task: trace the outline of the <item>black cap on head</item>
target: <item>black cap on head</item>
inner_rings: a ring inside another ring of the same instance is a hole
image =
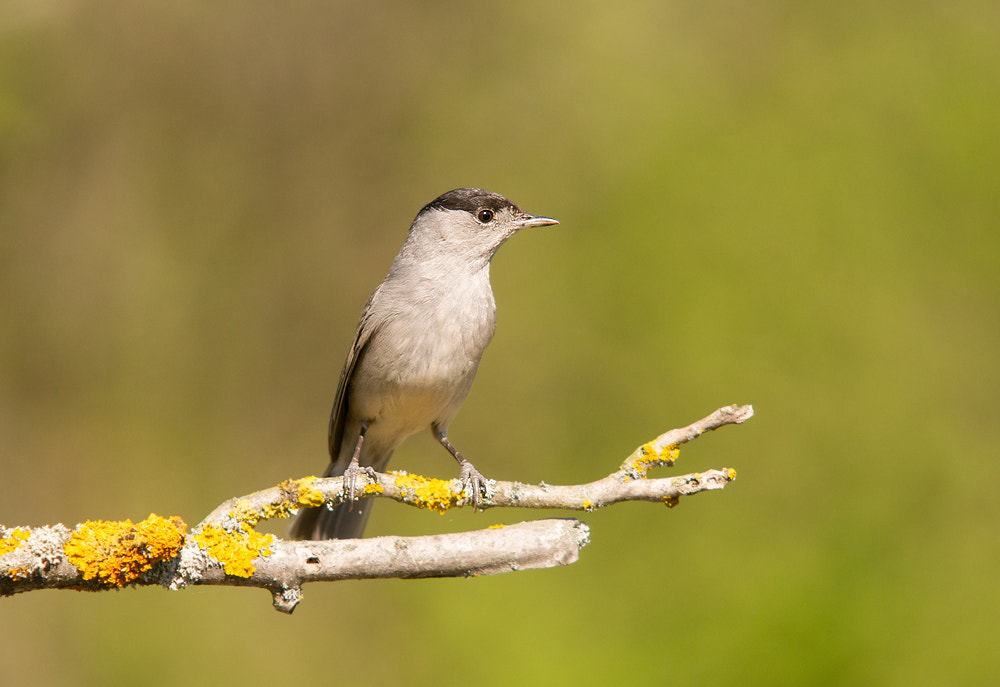
[[[506,208],[512,208],[515,214],[522,214],[521,210],[515,203],[500,195],[480,188],[460,188],[448,192],[440,196],[423,207],[418,215],[431,210],[447,210],[473,212],[482,208],[490,209],[496,212]]]

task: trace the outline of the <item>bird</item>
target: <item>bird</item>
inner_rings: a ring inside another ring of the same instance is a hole
[[[477,508],[487,480],[448,440],[447,430],[470,390],[482,356],[496,329],[496,307],[490,280],[490,262],[499,248],[521,229],[559,224],[556,219],[527,213],[506,197],[480,188],[460,188],[446,192],[424,206],[414,218],[403,245],[382,282],[372,292],[363,309],[338,384],[328,430],[329,464],[323,477],[344,476],[345,502],[332,508],[319,507],[300,509],[289,531],[293,539],[344,539],[361,537],[374,499],[355,500],[359,476],[384,471],[392,453],[407,437],[429,428],[438,441],[460,465],[460,480]]]

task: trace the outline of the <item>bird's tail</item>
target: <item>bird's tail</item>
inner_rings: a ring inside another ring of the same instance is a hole
[[[361,498],[352,504],[344,503],[331,509],[321,506],[301,509],[289,527],[289,538],[299,540],[346,539],[361,537],[374,502],[373,498]],[[343,466],[339,460],[329,464],[323,476],[328,477],[342,476],[347,466],[346,461]],[[378,471],[384,471],[392,451],[372,462],[374,468]]]

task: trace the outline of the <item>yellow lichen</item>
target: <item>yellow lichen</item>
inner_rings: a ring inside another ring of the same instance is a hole
[[[672,508],[676,507],[679,503],[679,496],[675,495],[672,495],[663,497],[662,501],[668,508]]]
[[[227,575],[249,578],[255,570],[253,563],[254,558],[270,556],[271,552],[268,547],[274,540],[273,535],[257,533],[254,529],[244,522],[236,532],[230,532],[216,525],[205,525],[199,533],[191,535],[201,549],[205,550],[222,565]]]
[[[726,472],[728,480],[731,481],[735,480],[737,476],[737,474],[736,470],[731,468],[727,468]]]
[[[632,467],[640,476],[644,477],[650,468],[660,465],[673,466],[679,455],[679,449],[676,444],[669,444],[661,450],[657,450],[654,440],[645,444],[638,449],[638,457],[633,460]]]
[[[583,505],[584,509],[588,512],[592,512],[593,510],[593,504],[591,500],[589,499],[585,499]]]
[[[5,576],[11,580],[15,581],[20,580],[25,580],[30,577],[32,572],[30,568],[26,566],[19,566],[10,569],[5,572]]]
[[[262,519],[286,518],[291,516],[294,511],[301,507],[316,507],[324,505],[325,499],[321,491],[311,486],[318,478],[314,476],[310,476],[296,480],[289,479],[281,482],[278,486],[282,496],[280,501],[264,506],[260,515]],[[251,526],[257,522],[250,522]]]
[[[262,518],[262,514],[259,511],[252,507],[249,501],[244,499],[236,502],[233,508],[229,513],[230,517],[238,522],[247,524],[251,527],[255,526]]]
[[[247,521],[248,525],[252,526],[256,525],[259,520],[269,520],[279,518],[290,517],[290,510],[287,503],[281,502],[280,503],[268,504],[262,507],[256,519],[252,521]]]
[[[297,480],[286,480],[277,485],[280,492],[280,497],[277,501],[255,508],[249,500],[238,501],[228,515],[232,519],[253,528],[262,520],[267,520],[290,517],[300,506],[321,506],[325,502],[322,492],[310,486],[318,477],[311,476]]]
[[[168,519],[152,514],[145,520],[134,525],[130,520],[118,521],[88,521],[79,525],[64,546],[68,560],[79,568],[85,580],[97,580],[110,586],[124,586],[138,579],[141,574],[152,569],[153,565],[169,560],[176,556],[184,542],[186,526],[181,518],[175,517]]]
[[[383,487],[379,484],[366,484],[361,491],[362,495],[368,496],[382,494],[384,491]]]
[[[497,524],[491,525],[487,528],[490,529],[501,529],[506,527],[506,525],[501,523],[502,524]]]
[[[28,530],[21,528],[16,528],[4,537],[0,537],[0,556],[2,556],[16,550],[26,541],[30,538],[31,534]]]
[[[456,492],[452,490],[449,481],[400,472],[390,472],[395,478],[397,486],[412,495],[414,505],[436,511],[443,514],[447,510],[456,505],[460,499],[465,497],[465,491]]]
[[[309,506],[314,507],[323,505],[325,500],[321,491],[311,486],[316,481],[317,477],[313,476],[309,476],[298,480],[287,480],[279,485],[283,492],[288,492],[291,497],[291,501],[298,506]]]

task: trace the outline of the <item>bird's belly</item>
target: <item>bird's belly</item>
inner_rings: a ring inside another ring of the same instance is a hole
[[[460,340],[411,330],[406,336],[391,335],[391,343],[369,348],[355,375],[348,404],[351,410],[359,419],[382,425],[381,429],[393,435],[408,436],[434,424],[447,424],[456,412],[470,389],[481,355],[481,350],[471,350]]]
[[[377,393],[364,395],[364,402],[352,407],[352,411],[357,412],[359,419],[364,419],[378,427],[380,431],[392,436],[398,436],[400,441],[404,438],[428,427],[434,423],[440,421],[451,401],[451,395],[446,392],[424,387],[385,385],[378,388]]]

